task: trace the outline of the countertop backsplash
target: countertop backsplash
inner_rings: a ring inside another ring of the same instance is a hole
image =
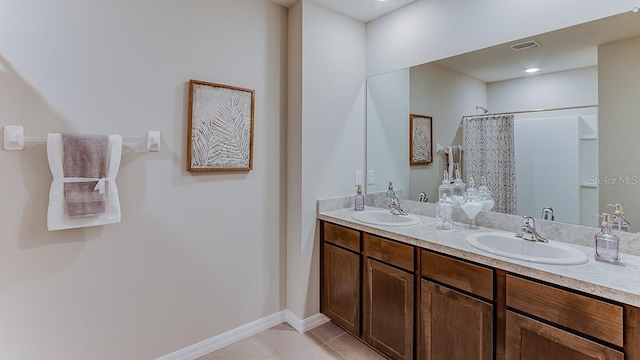
[[[599,230],[598,228],[539,219],[535,219],[538,233],[548,239],[586,246],[594,246],[594,236]],[[475,223],[479,226],[517,233],[522,224],[521,216],[490,212],[479,214]],[[633,255],[640,256],[640,234],[635,233],[615,232],[620,239],[620,252]],[[318,200],[317,207],[318,213],[322,212],[354,207],[354,196],[343,197]],[[413,201],[406,201],[400,200],[401,208],[411,214],[435,217],[435,204]],[[366,205],[379,208],[388,208],[389,200],[382,194],[366,194],[365,199]],[[453,219],[457,222],[469,222],[461,209],[454,208]]]

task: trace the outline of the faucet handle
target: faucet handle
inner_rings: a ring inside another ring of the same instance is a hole
[[[535,229],[535,219],[531,216],[522,216],[522,222],[523,228],[526,227]]]

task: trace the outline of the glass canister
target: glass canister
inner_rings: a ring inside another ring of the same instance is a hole
[[[487,185],[485,176],[482,176],[481,184],[478,188],[477,195],[478,193],[478,199],[483,203],[483,207],[482,212],[488,212],[492,209],[495,204],[495,202],[492,196],[492,192]]]
[[[453,186],[452,184],[453,190],[452,188],[453,193],[451,197],[452,203],[453,201],[454,206],[460,207],[464,202],[464,196],[466,188],[466,184],[462,181],[460,172],[459,168],[455,168],[455,176]]]
[[[454,228],[454,223],[452,217],[453,205],[450,198],[446,196],[442,196],[436,204],[436,219],[435,228],[443,230],[450,230]]]
[[[440,184],[438,188],[439,194],[439,199],[442,199],[444,197],[449,198],[449,201],[453,195],[453,186],[450,181],[448,171],[444,170],[442,183]]]

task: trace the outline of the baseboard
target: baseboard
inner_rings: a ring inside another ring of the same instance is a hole
[[[331,320],[321,313],[302,320],[289,310],[283,310],[227,332],[156,359],[157,360],[192,360],[229,345],[247,338],[282,323],[286,322],[299,332],[304,333]]]
[[[258,333],[285,322],[285,311],[280,311],[273,314],[214,337],[195,344],[188,347],[156,359],[157,360],[192,360],[209,353],[254,335]]]
[[[288,310],[284,310],[285,314],[285,318],[286,322],[299,332],[304,333],[311,330],[316,327],[330,321],[330,319],[323,314],[319,313],[303,320],[299,318],[292,312]]]

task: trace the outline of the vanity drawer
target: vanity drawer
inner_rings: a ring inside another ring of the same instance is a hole
[[[621,347],[623,346],[623,308],[619,306],[568,291],[541,284],[507,274],[506,283],[506,303],[507,307],[521,311],[528,314],[602,340]]]
[[[401,268],[413,272],[414,270],[414,246],[403,244],[389,240],[370,234],[364,233],[363,238],[363,249],[364,255]]]
[[[326,222],[324,222],[324,238],[325,242],[331,243],[351,250],[355,252],[360,252],[360,233],[359,231],[347,228],[341,226]]]
[[[477,295],[490,301],[494,299],[493,282],[493,270],[488,268],[458,260],[445,256],[422,250],[421,257],[421,275],[425,277],[451,286],[464,291]]]

